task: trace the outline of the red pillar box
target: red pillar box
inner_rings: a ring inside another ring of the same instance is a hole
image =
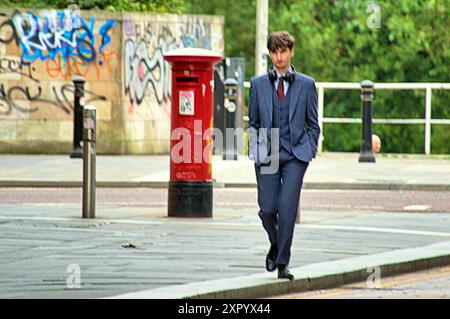
[[[172,74],[171,142],[170,147],[170,177],[168,193],[168,217],[212,217],[213,197],[212,169],[213,105],[213,78],[214,64],[222,59],[221,55],[209,50],[194,48],[186,48],[169,51],[163,57],[171,64]]]

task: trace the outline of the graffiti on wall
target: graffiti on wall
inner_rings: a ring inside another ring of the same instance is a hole
[[[130,101],[131,103],[136,102],[137,104],[141,104],[144,97],[147,86],[151,83],[158,103],[162,103],[167,95],[167,86],[164,82],[166,72],[168,71],[164,62],[162,51],[161,49],[157,49],[151,57],[148,52],[148,44],[144,41],[139,41],[136,45],[135,41],[127,40],[124,46],[124,53],[125,57],[124,61],[125,77],[124,81],[125,89],[125,93],[129,95]]]
[[[161,105],[166,102],[170,102],[170,92],[171,86],[170,71],[170,67],[164,60],[162,53],[179,47],[170,30],[166,27],[162,27],[161,31],[158,36],[154,38],[154,33],[151,27],[147,27],[147,32],[144,37],[139,35],[139,31],[136,32],[135,38],[129,38],[124,41],[124,80],[125,94],[130,98],[130,113],[136,112],[136,106],[142,103],[147,92],[147,88],[151,85],[152,93],[156,98],[158,104]],[[148,41],[153,38],[155,41]]]
[[[30,63],[22,62],[20,59],[8,57],[4,57],[0,56],[0,74],[14,74],[28,78],[36,82],[38,82],[38,81],[33,75],[34,68],[32,67]]]
[[[124,49],[124,71],[125,75],[124,84],[125,95],[128,96],[130,104],[128,109],[129,113],[136,113],[139,105],[143,103],[146,97],[153,95],[159,105],[164,107],[167,114],[170,115],[171,85],[171,76],[170,67],[168,63],[164,61],[163,54],[168,51],[173,49],[187,47],[200,47],[208,49],[212,49],[211,45],[212,33],[210,23],[205,23],[201,18],[191,16],[172,24],[159,24],[146,21],[139,21],[125,20],[123,25],[125,37],[123,51]]]
[[[23,108],[17,101],[41,102],[48,106],[51,105],[57,109],[69,114],[73,111],[73,103],[75,87],[73,84],[65,84],[58,88],[54,85],[51,86],[51,98],[47,99],[42,96],[43,91],[41,85],[27,86],[12,86],[6,89],[5,88],[4,84],[0,84],[0,115],[7,115],[11,114],[13,110],[23,113],[32,113],[38,111],[38,107]],[[95,101],[102,101],[106,100],[106,97],[98,95],[91,91],[85,89],[86,104]],[[15,95],[15,100],[11,97]]]
[[[0,84],[0,115],[7,116],[14,111],[26,113],[32,113],[38,111],[38,107],[44,105],[52,107],[67,114],[73,112],[73,96],[74,84],[54,85],[48,80],[55,79],[72,79],[74,75],[89,76],[100,79],[102,70],[111,74],[113,67],[113,61],[118,58],[118,54],[108,49],[111,42],[111,32],[116,23],[113,19],[97,25],[95,17],[86,20],[81,17],[77,11],[68,11],[44,10],[39,13],[15,11],[9,16],[0,12],[0,44],[5,51],[8,46],[16,46],[20,50],[13,50],[17,55],[2,55],[0,50],[0,70],[1,80],[7,80]],[[107,100],[105,96],[101,96],[86,89],[86,102]],[[46,72],[48,76],[38,78],[35,71],[39,67]],[[30,108],[23,107],[22,101],[30,102]],[[19,80],[13,82],[8,80]]]
[[[96,78],[100,78],[101,67],[111,73],[111,59],[117,58],[117,52],[107,50],[111,40],[110,32],[115,27],[115,20],[109,20],[96,27],[95,16],[86,21],[75,11],[42,10],[39,15],[32,12],[22,12],[17,10],[0,25],[0,40],[0,44],[9,44],[13,42],[21,49],[21,58],[23,63],[33,63],[37,61],[45,61],[48,74],[51,78],[58,78],[69,79],[75,75],[86,76],[93,71]],[[98,33],[94,32],[95,28],[98,28]],[[0,17],[7,17],[4,13]]]
[[[207,49],[211,49],[211,38],[210,25],[205,26],[205,24],[202,19],[195,17],[188,17],[186,21],[178,25],[179,30],[180,34],[180,38],[183,43],[183,47],[199,47]]]
[[[160,133],[168,131],[171,105],[171,76],[170,67],[163,57],[164,53],[175,48],[188,47],[198,47],[221,51],[224,45],[216,39],[223,41],[221,22],[205,17],[165,15],[164,19],[150,15],[132,15],[140,17],[126,20],[110,20],[102,18],[63,11],[47,10],[39,12],[25,10],[0,13],[0,119],[8,121],[27,120],[35,121],[51,115],[54,110],[58,120],[66,121],[73,112],[74,86],[71,81],[74,75],[80,75],[87,78],[90,90],[85,91],[85,103],[109,100],[111,103],[98,103],[111,108],[112,103],[128,109],[129,113],[138,113],[144,115],[144,121],[151,120],[152,126],[145,125],[146,135],[165,147],[165,135]],[[117,102],[117,89],[122,90],[123,103]],[[131,119],[121,119],[125,114],[118,111],[120,118],[114,115],[114,121]],[[131,129],[130,138],[134,138],[135,134]],[[31,116],[21,115],[23,113],[34,114]],[[139,117],[139,124],[145,123]],[[120,88],[114,83],[121,82]]]

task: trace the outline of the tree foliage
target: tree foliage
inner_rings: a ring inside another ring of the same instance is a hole
[[[215,0],[210,1],[200,0],[186,0],[185,9],[185,13],[219,15],[224,16],[225,24],[224,28],[225,46],[225,55],[231,57],[244,57],[246,65],[246,77],[249,78],[252,74],[254,70],[255,38],[256,1],[257,0],[245,0],[237,1]]]
[[[2,0],[0,7],[8,7],[12,8],[20,6],[25,8],[38,9],[42,8],[51,9],[62,9],[66,8],[71,4],[77,4],[81,10],[102,10],[116,12],[128,11],[149,12],[162,12],[181,13],[184,7],[184,0],[24,0]]]
[[[269,0],[269,31],[287,30],[296,37],[294,64],[299,71],[312,76],[319,82],[360,82],[366,78],[376,82],[450,82],[450,23],[449,14],[450,0],[378,0],[374,1],[354,0]],[[187,11],[194,13],[221,14],[225,16],[225,55],[230,56],[241,56],[246,58],[246,76],[248,80],[254,74],[254,52],[255,40],[256,0],[245,0],[234,2],[223,0],[192,0],[187,3]],[[424,118],[425,95],[424,90],[398,91],[379,91],[375,93],[373,105],[374,118]],[[374,132],[382,138],[384,152],[424,153],[424,125],[386,125],[374,124]],[[324,124],[324,150],[359,151],[361,125]],[[328,90],[325,95],[325,117],[361,117],[359,91]],[[432,125],[432,153],[450,153],[450,127],[446,125]],[[433,91],[432,106],[432,117],[450,119],[449,91]],[[373,28],[371,22],[375,12],[371,3],[376,4],[380,10],[379,28]]]

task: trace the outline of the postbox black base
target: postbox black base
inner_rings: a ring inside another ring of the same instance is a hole
[[[168,191],[168,217],[212,217],[213,203],[213,183],[210,181],[170,181]]]

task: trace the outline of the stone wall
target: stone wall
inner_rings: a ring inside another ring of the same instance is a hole
[[[86,103],[97,106],[97,152],[103,154],[154,154],[169,152],[171,81],[170,67],[163,59],[163,53],[171,49],[182,47],[201,47],[223,53],[223,17],[162,14],[116,13],[81,11],[78,15],[62,11],[31,11],[24,9],[0,10],[0,153],[71,153],[73,137],[73,76],[80,75],[86,78]]]

